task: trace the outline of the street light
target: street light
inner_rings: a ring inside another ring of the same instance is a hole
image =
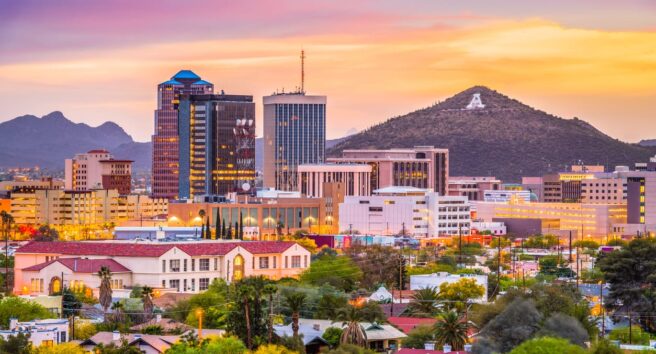
[[[198,319],[198,338],[201,339],[202,339],[202,326],[203,310],[200,308],[199,307],[196,311],[196,315]]]

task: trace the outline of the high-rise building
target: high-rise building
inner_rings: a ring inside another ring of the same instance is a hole
[[[326,96],[308,96],[302,91],[289,94],[277,94],[263,97],[264,129],[264,187],[287,191],[296,190],[298,185],[297,166],[301,164],[322,164],[325,158]]]
[[[77,191],[85,191],[95,189],[116,189],[121,194],[129,194],[131,190],[131,171],[133,161],[114,159],[108,151],[104,150],[92,150],[83,154],[77,154],[74,158],[65,160],[65,177],[64,186],[66,190]]]
[[[391,186],[405,186],[431,189],[443,196],[447,194],[447,182],[449,178],[448,149],[439,149],[432,146],[415,146],[414,148],[404,149],[376,150],[344,150],[341,157],[328,159],[328,162],[337,163],[361,163],[368,164],[372,167],[370,191]]]
[[[203,80],[190,70],[181,70],[169,80],[158,85],[158,101],[154,116],[155,130],[152,139],[153,150],[152,173],[152,196],[159,198],[175,199],[178,195],[179,190],[178,186],[179,148],[178,123],[178,107],[181,94],[213,94],[213,84]]]
[[[252,96],[240,95],[228,95],[223,94],[182,95],[180,99],[178,124],[179,146],[179,198],[192,198],[196,196],[207,196],[224,195],[235,192],[242,194],[251,194],[255,189],[255,106]]]

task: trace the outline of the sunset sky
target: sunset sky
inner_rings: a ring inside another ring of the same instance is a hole
[[[252,94],[257,103],[258,123],[261,128],[261,97],[281,88],[289,90],[300,84],[300,49],[306,49],[306,89],[309,94],[328,95],[328,138],[340,137],[349,131],[362,129],[390,117],[422,108],[474,85],[486,85],[530,105],[567,118],[578,116],[611,136],[631,142],[656,136],[656,1],[644,0],[561,0],[539,1],[515,0],[376,0],[178,1],[0,0],[0,121],[26,114],[42,115],[58,109],[72,120],[96,126],[109,119],[119,124],[138,141],[148,141],[152,133],[157,84],[167,80],[180,69],[190,69],[227,93]]]

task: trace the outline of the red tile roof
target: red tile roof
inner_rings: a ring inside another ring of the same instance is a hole
[[[75,255],[94,255],[136,257],[158,257],[175,247],[192,256],[211,255],[224,255],[237,247],[242,247],[247,251],[254,254],[281,253],[296,244],[292,242],[264,241],[226,242],[217,241],[211,242],[173,243],[152,244],[116,242],[69,242],[62,241],[58,242],[31,242],[16,250],[17,254],[25,253]]]
[[[130,272],[130,270],[119,263],[111,259],[92,259],[70,258],[61,258],[39,264],[23,269],[25,271],[38,271],[54,263],[59,263],[70,269],[71,271],[79,273],[97,273],[103,266],[109,268],[110,272],[116,273],[123,272]]]
[[[418,326],[423,325],[428,326],[432,326],[437,320],[433,318],[424,318],[402,317],[388,317],[387,320],[388,322],[398,328],[406,334]]]

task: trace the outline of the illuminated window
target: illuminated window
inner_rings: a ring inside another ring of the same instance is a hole
[[[243,278],[244,268],[244,259],[241,255],[237,255],[234,259],[233,264],[233,281],[237,281]]]

